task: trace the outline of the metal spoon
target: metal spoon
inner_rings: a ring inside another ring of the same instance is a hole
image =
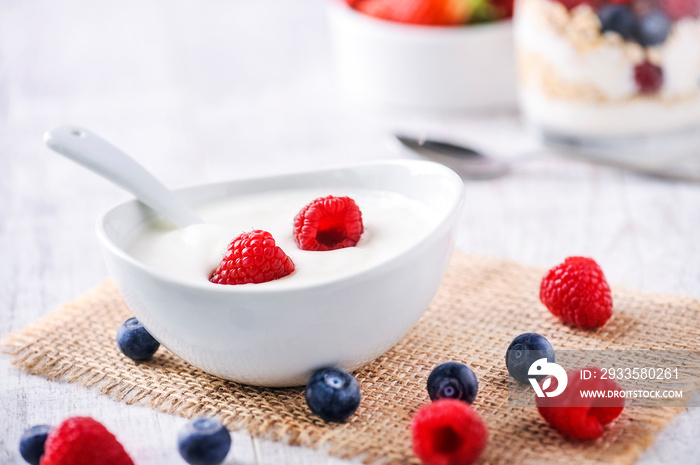
[[[149,172],[126,154],[100,137],[86,129],[76,126],[60,126],[44,133],[44,141],[50,149],[74,161],[114,183],[135,195],[137,199],[147,205],[180,228],[203,222],[193,211],[161,183]]]
[[[480,179],[484,180],[497,178],[509,173],[511,162],[496,159],[485,155],[471,148],[440,141],[423,138],[416,138],[404,135],[395,135],[394,137],[405,146],[421,155],[445,165],[449,167],[466,179]]]
[[[508,173],[512,165],[521,161],[530,160],[535,156],[541,157],[547,154],[553,154],[576,161],[616,168],[662,179],[691,182],[700,182],[700,159],[695,152],[681,152],[677,153],[660,151],[655,157],[635,157],[635,152],[629,152],[625,157],[621,151],[608,150],[592,147],[576,147],[554,140],[549,140],[547,145],[550,150],[542,149],[528,152],[510,160],[501,160],[493,158],[469,147],[436,140],[399,135],[395,135],[396,139],[410,149],[428,158],[448,166],[466,179],[492,179],[500,177]]]

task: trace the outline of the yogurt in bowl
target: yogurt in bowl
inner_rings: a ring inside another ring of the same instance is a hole
[[[453,171],[435,163],[411,160],[373,163],[326,170],[197,186],[176,193],[208,222],[178,230],[169,228],[151,209],[136,201],[129,201],[106,212],[96,226],[109,271],[128,306],[156,339],[177,355],[210,374],[247,384],[277,386],[303,385],[313,370],[330,364],[350,371],[376,358],[400,340],[418,321],[438,288],[454,246],[454,234],[463,202],[463,182]],[[353,197],[363,212],[365,231],[356,247],[320,252],[304,251],[297,248],[292,235],[293,216],[312,199],[328,195]],[[221,285],[208,282],[209,273],[218,264],[229,242],[240,233],[262,228],[272,233],[280,247],[295,261],[295,272],[283,278],[262,284]]]
[[[181,229],[175,229],[167,223],[154,219],[143,228],[127,251],[138,260],[175,278],[194,283],[204,283],[221,260],[229,243],[242,232],[259,229],[270,232],[278,245],[294,261],[295,269],[291,276],[255,285],[265,288],[280,288],[285,289],[328,282],[366,270],[390,259],[415,244],[430,231],[432,224],[437,220],[436,215],[426,204],[392,191],[351,188],[339,188],[339,193],[355,200],[361,209],[366,227],[357,246],[321,252],[302,250],[298,247],[292,233],[292,220],[300,209],[311,201],[328,194],[328,188],[300,188],[268,191],[242,195],[206,203],[195,209],[206,224],[197,224]]]

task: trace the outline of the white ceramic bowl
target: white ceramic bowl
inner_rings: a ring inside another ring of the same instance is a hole
[[[126,303],[158,341],[178,356],[209,373],[246,384],[273,386],[304,385],[313,369],[333,365],[350,371],[376,358],[395,344],[414,326],[435,294],[450,258],[454,245],[454,233],[463,202],[463,181],[452,171],[437,163],[407,160],[364,164],[334,169],[198,186],[177,191],[177,195],[192,206],[241,194],[312,186],[333,189],[344,186],[396,192],[423,203],[436,212],[438,218],[430,232],[412,247],[373,268],[333,281],[288,289],[265,288],[254,285],[230,286],[182,281],[142,264],[125,251],[132,240],[156,213],[136,200],[128,201],[109,210],[98,220],[97,231],[109,271]]]
[[[500,106],[516,106],[516,81],[512,26],[510,20],[479,25],[452,27],[438,27],[403,24],[377,19],[357,12],[340,0],[327,0],[329,22],[338,79],[349,100],[360,104],[381,107],[404,107],[437,110],[471,109]]]

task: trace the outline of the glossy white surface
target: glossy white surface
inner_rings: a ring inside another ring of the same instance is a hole
[[[349,102],[374,107],[400,107],[431,109],[469,109],[513,104],[515,100],[515,70],[511,21],[464,27],[438,27],[407,25],[376,19],[355,11],[340,0],[328,0],[327,5],[330,30],[333,41],[337,74]]]
[[[242,383],[269,386],[303,385],[314,370],[326,366],[335,366],[351,371],[380,355],[394,345],[417,321],[427,307],[438,287],[454,246],[455,231],[463,203],[463,183],[456,174],[443,166],[430,162],[405,160],[375,163],[194,187],[178,193],[185,203],[199,205],[247,194],[277,191],[283,197],[287,190],[313,186],[335,190],[350,188],[390,191],[420,203],[434,214],[429,229],[394,254],[350,273],[331,278],[295,282],[293,274],[270,284],[227,286],[175,276],[165,270],[145,265],[127,253],[135,234],[155,213],[135,200],[110,209],[98,222],[98,232],[109,271],[128,306],[156,339],[178,356],[209,373]]]
[[[413,154],[386,149],[387,133],[393,129],[444,134],[506,157],[535,146],[512,109],[476,113],[362,112],[351,110],[341,102],[332,71],[325,1],[249,0],[195,3],[187,0],[34,0],[30,2],[7,0],[0,5],[0,334],[18,330],[101,282],[108,275],[94,232],[95,217],[132,196],[46,149],[40,137],[47,129],[67,121],[83,124],[116,143],[170,187],[174,187],[387,158],[407,159]],[[458,250],[547,267],[574,253],[596,257],[611,282],[649,291],[679,293],[700,298],[700,185],[662,181],[613,169],[544,156],[515,166],[511,175],[489,182],[465,182],[466,200],[456,240]],[[18,372],[0,354],[0,464],[22,464],[16,445],[23,428],[40,423],[55,424],[70,415],[87,414],[101,420],[116,434],[139,465],[184,465],[175,447],[176,435],[186,419],[115,401],[97,391]],[[224,465],[360,465],[360,460],[340,460],[318,451],[252,438],[244,431],[234,433],[233,448]],[[637,465],[694,464],[700,452],[700,409],[684,411],[641,458]]]

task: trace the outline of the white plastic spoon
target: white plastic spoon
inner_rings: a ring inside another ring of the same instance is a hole
[[[111,144],[95,134],[81,127],[68,125],[58,127],[48,131],[44,135],[44,140],[49,148],[109,180],[135,195],[138,200],[147,205],[180,228],[203,222],[194,212],[171,192],[149,172],[126,154]]]

